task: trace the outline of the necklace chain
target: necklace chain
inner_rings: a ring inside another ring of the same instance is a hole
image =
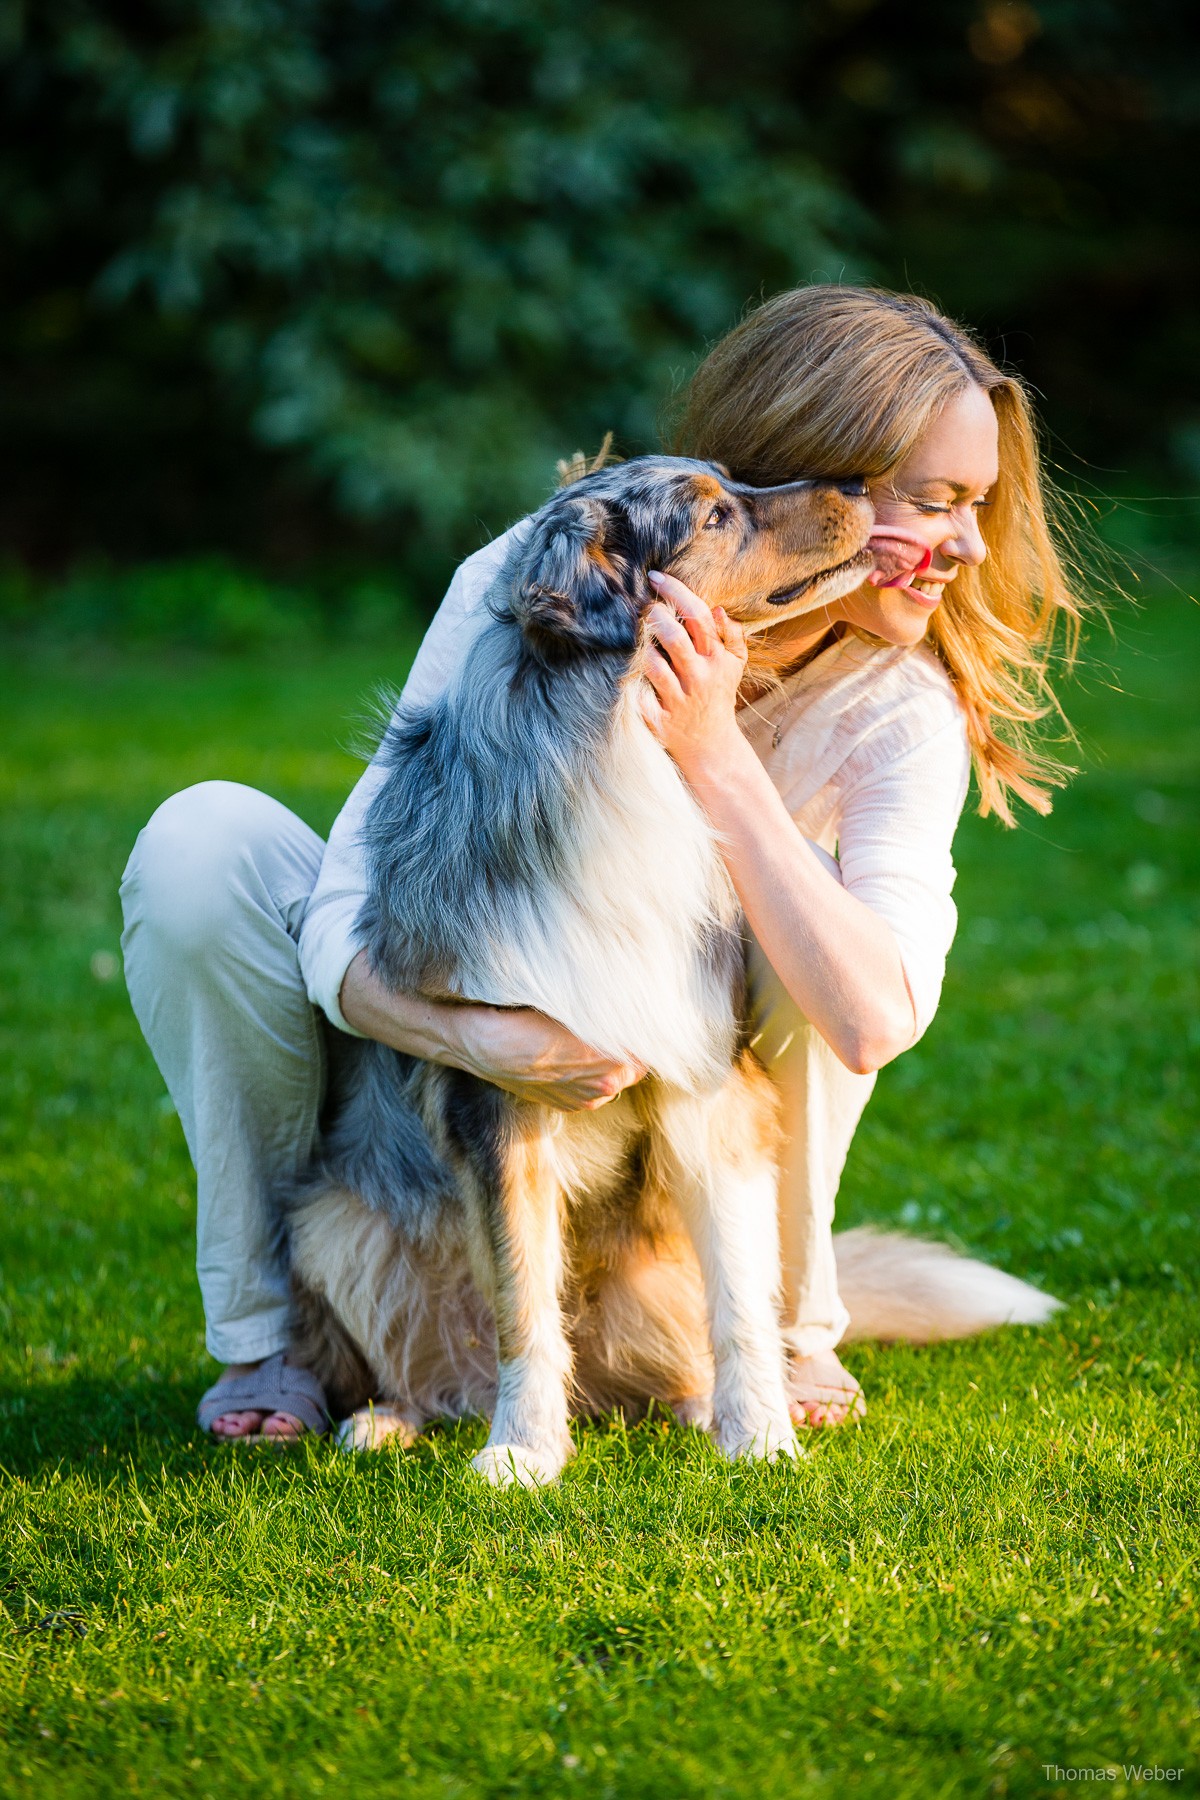
[[[800,658],[781,680],[790,680],[793,684],[775,720],[771,738],[772,748],[777,750],[780,746],[783,730],[789,719],[800,693],[800,685],[797,679],[836,639],[829,633]],[[764,716],[752,707],[758,717],[766,723]]]
[[[799,684],[795,684],[776,718],[772,733],[772,747],[777,750],[780,746],[783,728],[789,718],[799,693]]]

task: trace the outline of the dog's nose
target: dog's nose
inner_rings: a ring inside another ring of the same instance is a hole
[[[868,491],[865,477],[857,476],[838,480],[833,480],[829,483],[834,489],[848,498],[859,498],[866,497]]]

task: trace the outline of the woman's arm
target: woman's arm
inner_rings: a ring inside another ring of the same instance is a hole
[[[738,726],[734,705],[746,662],[741,630],[719,610],[714,614],[674,578],[663,577],[655,584],[666,601],[651,609],[651,630],[657,642],[646,663],[654,699],[648,699],[648,721],[678,766],[720,836],[728,868],[751,929],[790,996],[847,1067],[860,1074],[875,1071],[910,1045],[917,1034],[917,1019],[896,937],[884,919],[842,887],[795,825],[773,783]]]
[[[563,1110],[594,1110],[646,1074],[636,1063],[615,1061],[586,1046],[563,1027],[534,1009],[508,1009],[479,1004],[448,1004],[390,990],[370,971],[365,952],[359,952],[347,969],[340,991],[340,1012],[355,1032],[417,1057],[462,1069],[523,1099]]]

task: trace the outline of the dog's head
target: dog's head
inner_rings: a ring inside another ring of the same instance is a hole
[[[678,458],[644,457],[600,471],[561,491],[537,513],[519,555],[509,604],[531,647],[547,663],[590,652],[632,653],[638,642],[642,617],[653,599],[646,572],[655,568],[675,575],[703,598],[745,625],[767,625],[823,605],[860,585],[873,565],[867,542],[874,520],[864,482],[806,479],[771,488],[754,488],[733,480],[720,465]]]

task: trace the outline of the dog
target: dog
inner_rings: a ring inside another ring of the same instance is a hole
[[[647,1076],[598,1110],[568,1113],[526,1102],[469,1075],[362,1040],[340,1040],[319,1152],[285,1207],[295,1311],[293,1355],[320,1378],[350,1446],[413,1438],[435,1416],[491,1415],[491,1432],[473,1467],[492,1484],[553,1482],[571,1454],[570,1412],[638,1411],[654,1400],[708,1431],[728,1457],[785,1458],[796,1454],[777,1307],[780,1273],[775,1201],[780,1122],[774,1089],[746,1041],[742,915],[712,832],[680,774],[643,719],[641,697],[650,568],[671,572],[752,630],[835,600],[870,572],[873,511],[863,483],[806,480],[755,490],[712,463],[652,456],[594,472],[557,493],[517,536],[487,599],[488,614],[448,691],[432,705],[399,709],[380,746],[386,776],[365,820],[369,894],[357,927],[371,967],[387,985],[439,999],[541,1009],[598,1050],[643,1064]],[[903,1244],[859,1232],[843,1254],[846,1279],[875,1294],[858,1323],[878,1333],[898,1313],[905,1336],[954,1334],[945,1251],[925,1245],[919,1267]],[[959,1325],[1043,1316],[1043,1297],[998,1272],[952,1260],[977,1272]]]

